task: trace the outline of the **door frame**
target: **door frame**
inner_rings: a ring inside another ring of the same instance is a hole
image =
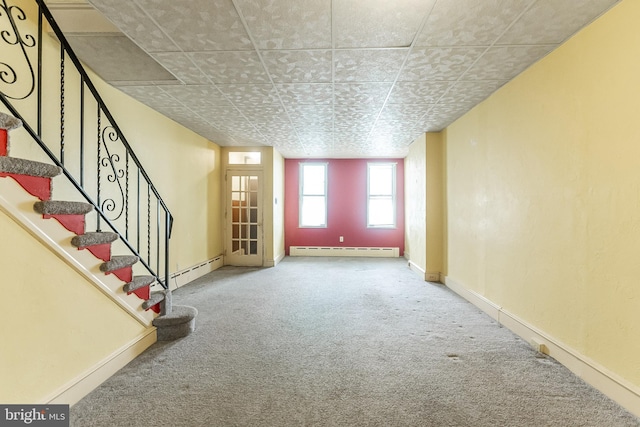
[[[224,244],[224,264],[238,266],[263,266],[265,253],[264,232],[264,175],[262,167],[241,167],[236,166],[226,168],[224,179],[225,183],[224,198],[224,219],[225,223]],[[258,215],[258,227],[257,231],[258,241],[257,255],[236,255],[233,251],[232,240],[233,236],[232,229],[233,215],[231,211],[231,207],[232,199],[231,194],[232,176],[247,176],[249,175],[258,177],[257,201]]]

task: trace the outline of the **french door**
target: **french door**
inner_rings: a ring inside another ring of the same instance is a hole
[[[228,170],[226,176],[227,192],[226,196],[227,204],[225,213],[226,217],[226,223],[225,264],[243,266],[263,266],[263,238],[262,215],[262,171]]]

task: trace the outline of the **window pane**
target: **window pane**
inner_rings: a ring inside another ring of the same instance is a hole
[[[391,226],[395,225],[394,216],[394,206],[392,198],[371,198],[369,201],[368,213],[369,211],[369,226]]]
[[[393,184],[394,180],[393,173],[393,165],[370,165],[369,174],[369,195],[393,195]]]
[[[302,195],[324,195],[326,186],[325,185],[325,165],[303,165],[302,169],[303,173],[302,180]]]
[[[261,152],[229,152],[229,165],[255,164],[261,164]]]
[[[303,196],[301,199],[301,204],[300,208],[301,212],[301,226],[324,226],[326,223],[326,217],[325,196]]]

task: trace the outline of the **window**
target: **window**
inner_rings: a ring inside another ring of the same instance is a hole
[[[327,226],[327,163],[300,163],[300,192],[299,227],[317,227],[321,228]]]
[[[229,152],[229,165],[257,165],[261,164],[261,152]]]
[[[367,227],[392,228],[396,226],[396,163],[368,163],[367,186]]]

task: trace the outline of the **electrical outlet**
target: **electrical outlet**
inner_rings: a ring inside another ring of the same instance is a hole
[[[340,243],[344,242],[344,236],[340,236],[339,238],[339,242],[342,242]]]

